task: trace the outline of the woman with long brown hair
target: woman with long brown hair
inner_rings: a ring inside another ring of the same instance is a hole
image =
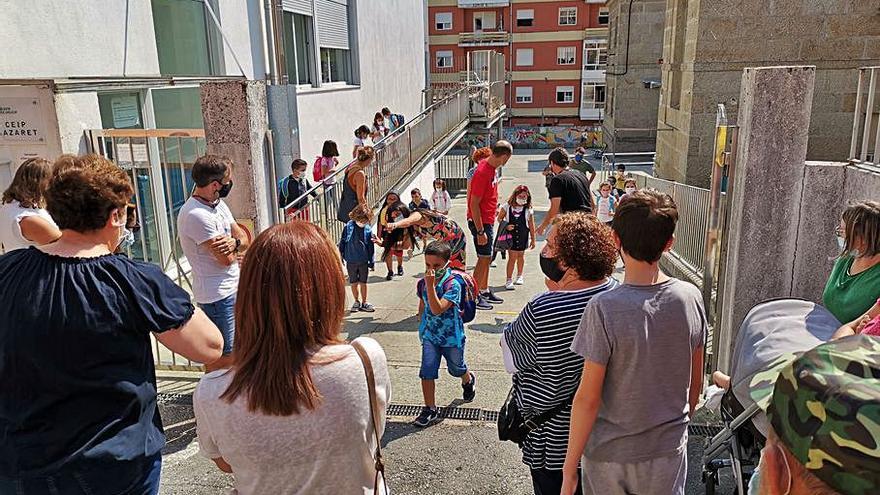
[[[373,493],[375,475],[374,460],[375,439],[384,431],[385,409],[390,397],[390,382],[384,352],[374,340],[361,337],[354,342],[364,348],[374,371],[378,421],[375,429],[372,425],[370,402],[364,367],[352,346],[346,344],[340,335],[345,309],[345,282],[338,250],[323,230],[310,223],[296,222],[273,226],[258,236],[247,252],[242,268],[235,314],[237,323],[233,367],[204,375],[193,397],[201,453],[213,460],[221,470],[233,473],[238,494],[285,492],[295,494]]]
[[[45,209],[45,200],[44,195],[52,173],[52,167],[48,161],[40,158],[30,158],[20,165],[10,186],[2,193],[2,206],[0,206],[0,242],[6,252],[31,246],[48,244],[58,239],[62,235],[53,219]]]

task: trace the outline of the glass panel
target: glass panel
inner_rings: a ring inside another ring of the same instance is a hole
[[[204,4],[199,1],[165,0],[152,0],[153,21],[156,38],[160,70],[163,75],[214,75],[222,73],[212,69],[220,66],[219,61],[220,46],[216,38],[216,31],[213,27],[213,20],[209,21]],[[212,60],[212,51],[216,58]]]
[[[321,48],[321,66],[322,82],[326,83],[335,82],[349,82],[349,51],[340,49]]]
[[[284,46],[288,77],[291,84],[313,84],[312,76],[313,58],[311,22],[311,18],[300,14],[285,13],[283,23],[284,33]]]
[[[127,92],[125,93],[99,93],[98,97],[99,109],[103,128],[108,129],[139,129],[143,128],[142,110],[139,92]]]
[[[152,98],[156,124],[157,129],[200,129],[204,127],[200,98],[200,91],[198,87],[184,88],[156,89],[152,90]]]

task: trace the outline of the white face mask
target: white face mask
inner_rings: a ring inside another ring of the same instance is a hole
[[[516,198],[516,203],[521,206],[525,206],[528,202],[528,200],[526,199],[520,198]]]
[[[440,192],[444,191],[443,190],[443,188],[441,187],[435,187],[435,191]]]
[[[837,236],[837,242],[840,250],[842,251],[844,250],[846,245],[846,241],[844,237],[840,236]]]
[[[609,197],[610,193],[611,192],[607,190],[603,190],[599,192],[603,198],[605,198]]]
[[[626,194],[631,194],[635,192],[636,190],[636,188],[632,187],[626,187],[625,190]]]

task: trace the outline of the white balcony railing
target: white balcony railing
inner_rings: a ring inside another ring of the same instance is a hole
[[[461,33],[460,32],[458,46],[505,46],[509,44],[510,38],[509,33],[502,31],[498,32],[483,32]]]
[[[496,7],[506,7],[510,5],[510,0],[458,0],[458,8],[473,8]]]

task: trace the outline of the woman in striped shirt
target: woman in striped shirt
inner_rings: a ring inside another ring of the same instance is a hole
[[[567,448],[572,398],[579,385],[584,360],[569,349],[583,313],[591,298],[618,285],[611,277],[617,260],[617,250],[610,228],[589,214],[578,212],[562,215],[557,218],[540,258],[549,291],[539,295],[527,304],[517,319],[506,328],[501,342],[508,371],[513,373],[514,393],[517,404],[525,418],[531,418],[562,404],[566,404],[554,416],[529,433],[522,445],[524,463],[530,467],[536,495],[559,494],[562,486],[562,470]]]

